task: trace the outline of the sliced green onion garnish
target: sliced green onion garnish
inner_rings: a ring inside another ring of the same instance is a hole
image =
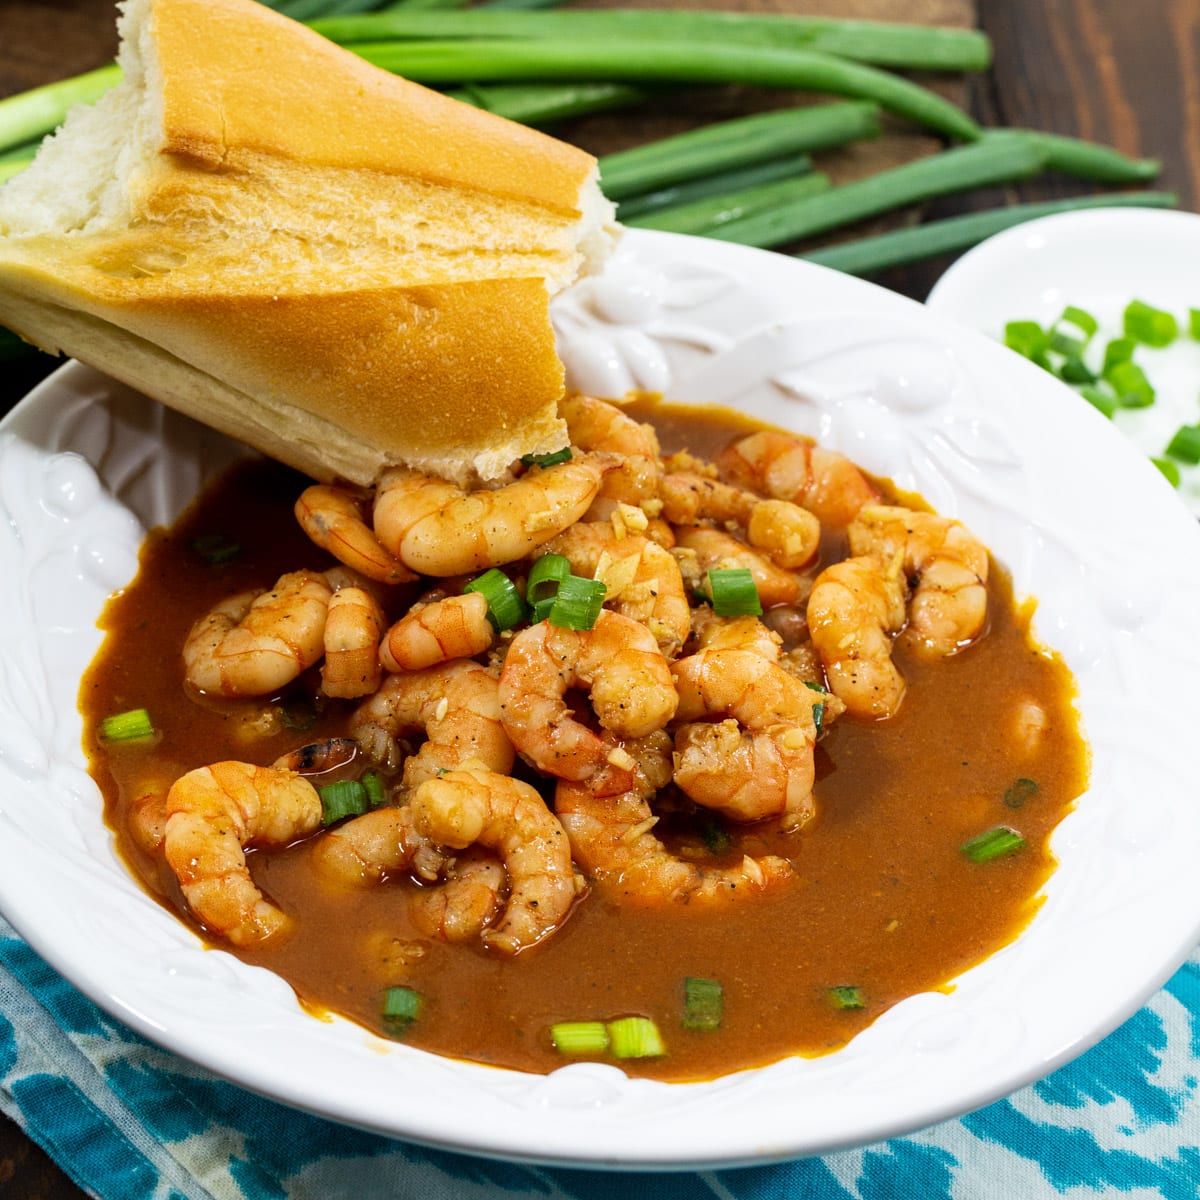
[[[824,700],[812,703],[812,711],[816,734],[821,735],[826,704]],[[824,688],[814,682],[805,680],[805,685],[811,690],[823,696],[827,695]]]
[[[698,832],[709,854],[720,855],[728,852],[732,846],[732,838],[722,820],[716,814],[706,811],[698,815],[699,826]]]
[[[284,727],[292,732],[306,732],[312,729],[317,720],[317,712],[310,696],[293,694],[284,698],[280,707],[280,719]]]
[[[1084,340],[1056,329],[1051,329],[1049,337],[1050,349],[1059,354],[1069,357],[1078,357],[1082,355],[1086,345]]]
[[[1178,322],[1173,314],[1153,307],[1139,300],[1132,300],[1125,310],[1123,319],[1125,335],[1147,345],[1160,348],[1171,344],[1178,337]]]
[[[1121,363],[1131,361],[1137,344],[1132,338],[1117,338],[1110,341],[1105,348],[1102,372],[1105,377],[1111,368]]]
[[[498,632],[515,627],[527,618],[528,611],[524,601],[512,580],[503,571],[493,568],[464,585],[463,592],[478,592],[484,596],[488,604],[488,620]]]
[[[368,803],[367,790],[363,783],[355,780],[345,780],[320,786],[317,790],[323,807],[323,823],[327,826],[346,817],[360,815],[367,811]]]
[[[862,989],[856,986],[835,986],[828,990],[829,999],[835,1007],[843,1010],[860,1009],[866,1007]]]
[[[685,1029],[709,1031],[720,1028],[723,1015],[723,988],[719,981],[705,978],[687,977],[684,981],[684,1011],[681,1024]]]
[[[372,809],[383,807],[387,801],[386,790],[381,776],[377,770],[371,769],[364,773],[361,780],[365,793],[368,807]]]
[[[1083,333],[1085,343],[1091,339],[1099,329],[1099,323],[1093,315],[1075,306],[1067,305],[1064,309],[1056,325],[1070,324]]]
[[[719,616],[760,615],[763,611],[752,572],[747,568],[714,568],[707,571],[708,587],[714,612]]]
[[[602,1022],[564,1022],[551,1025],[550,1034],[553,1045],[560,1053],[568,1056],[599,1055],[606,1053],[609,1047],[609,1036],[607,1026]]]
[[[1141,367],[1131,361],[1115,364],[1104,376],[1117,395],[1118,405],[1127,408],[1141,408],[1153,405],[1156,393]]]
[[[421,993],[411,988],[403,986],[392,986],[385,992],[381,1015],[385,1029],[392,1034],[401,1034],[407,1031],[419,1014],[422,1001]]]
[[[102,740],[111,742],[144,740],[153,736],[155,732],[149,713],[144,707],[103,718],[99,726],[99,735]]]
[[[1150,456],[1150,461],[1154,464],[1173,487],[1178,488],[1181,482],[1181,474],[1178,464],[1169,458],[1157,456]]]
[[[558,627],[579,630],[589,630],[594,626],[602,607],[607,589],[603,582],[572,575],[561,580],[554,600],[546,615],[550,624]]]
[[[1018,851],[1025,846],[1025,839],[1014,830],[1002,826],[987,831],[972,838],[962,845],[961,850],[972,862],[985,863]]]
[[[1200,309],[1194,308],[1189,308],[1189,331],[1190,335],[1193,339],[1200,340]]]
[[[558,554],[546,554],[535,560],[528,575],[526,586],[526,600],[536,608],[540,603],[553,602],[562,580],[571,574],[569,562],[565,556]]]
[[[1076,384],[1093,383],[1097,378],[1096,374],[1088,367],[1080,356],[1066,358],[1059,369],[1060,378],[1069,383]]]
[[[1166,454],[1189,464],[1194,465],[1200,463],[1200,425],[1182,425],[1172,437],[1166,448]]]
[[[1041,366],[1047,366],[1046,355],[1050,347],[1050,338],[1046,331],[1036,322],[1026,320],[1007,322],[1004,333],[1004,345]]]
[[[1003,799],[1004,805],[1010,808],[1017,809],[1023,807],[1026,802],[1034,798],[1039,793],[1039,786],[1036,781],[1022,776],[1013,782],[1005,792]]]
[[[546,467],[570,461],[573,456],[571,448],[567,446],[553,452],[542,454],[529,454],[521,456],[521,463],[528,467]]]
[[[658,1028],[652,1020],[645,1017],[635,1016],[619,1019],[608,1024],[608,1030],[612,1052],[616,1058],[637,1058],[661,1056],[667,1052]]]
[[[1106,417],[1112,418],[1118,406],[1116,396],[1102,387],[1094,386],[1083,386],[1080,391],[1082,397]]]
[[[192,549],[205,561],[211,565],[219,565],[229,561],[240,554],[242,548],[240,544],[221,534],[211,534],[197,538],[191,542]]]

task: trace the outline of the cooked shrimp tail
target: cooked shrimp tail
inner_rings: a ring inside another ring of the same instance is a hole
[[[384,547],[365,520],[366,502],[347,490],[329,485],[313,485],[302,492],[295,505],[295,515],[302,529],[313,542],[330,553],[341,563],[368,578],[386,584],[396,584],[414,581],[418,577]]]

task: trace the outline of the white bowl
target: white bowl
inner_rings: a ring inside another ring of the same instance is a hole
[[[257,1091],[332,1118],[432,1145],[531,1161],[648,1168],[744,1164],[824,1152],[900,1134],[982,1105],[1059,1066],[1116,1026],[1175,969],[1200,934],[1200,895],[1194,884],[1200,825],[1192,747],[1200,720],[1195,614],[1200,611],[1200,532],[1159,475],[1112,427],[1045,374],[993,343],[872,285],[787,258],[709,241],[635,232],[602,278],[582,285],[557,306],[561,341],[575,384],[612,395],[637,385],[691,401],[730,404],[812,435],[968,522],[1012,571],[1018,593],[1038,597],[1036,632],[1076,673],[1082,721],[1093,752],[1092,786],[1052,837],[1059,863],[1037,917],[1015,943],[960,977],[951,993],[921,994],[897,1005],[840,1052],[683,1086],[628,1079],[613,1066],[575,1063],[543,1078],[459,1062],[380,1040],[351,1023],[306,1016],[280,978],[203,947],[190,930],[142,892],[117,857],[80,749],[77,681],[101,640],[94,623],[107,594],[132,576],[142,526],[169,520],[231,448],[220,439],[76,365],[45,382],[0,427],[0,558],[3,654],[0,681],[0,910],[35,948],[86,994],[147,1037]]]
[[[1183,335],[1169,348],[1138,347],[1135,357],[1158,392],[1153,407],[1117,410],[1113,422],[1145,456],[1159,456],[1180,425],[1200,423],[1200,343],[1187,335],[1188,309],[1200,307],[1195,265],[1200,262],[1200,215],[1174,211],[1113,208],[1058,214],[1028,222],[988,239],[957,260],[936,284],[925,303],[932,310],[1003,341],[1005,323],[1026,318],[1049,325],[1069,303],[1093,313],[1102,325],[1086,357],[1093,369],[1102,361],[1103,344],[1122,333],[1122,313],[1134,298],[1175,313]],[[1194,514],[1200,515],[1200,467],[1182,464],[1179,494]]]

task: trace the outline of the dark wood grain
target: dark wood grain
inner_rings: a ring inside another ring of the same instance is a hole
[[[1153,156],[1163,160],[1162,185],[1178,191],[1182,207],[1195,211],[1200,200],[1200,2],[1187,0],[978,0],[978,20],[995,42],[995,67],[966,86],[970,109],[984,124],[1026,126],[1101,140],[1132,154]],[[0,0],[0,96],[104,64],[115,50],[111,0]],[[696,120],[779,100],[730,90],[687,99],[650,117],[595,120],[576,128],[576,139],[598,153],[669,131]],[[12,1123],[0,1117],[0,1200],[79,1200],[84,1194]],[[970,0],[845,0],[821,4],[807,0],[743,0],[739,7],[960,23],[971,16]],[[949,198],[930,206],[924,215],[933,218],[1010,202],[1048,199],[1088,189],[1061,179],[1046,179],[1012,188]],[[873,169],[931,150],[928,138],[898,129],[890,143],[847,158],[837,172]],[[947,264],[945,259],[890,273],[879,282],[920,300]],[[19,397],[46,368],[37,362],[6,374],[0,388],[0,410]],[[726,0],[688,0],[689,6],[734,7]]]

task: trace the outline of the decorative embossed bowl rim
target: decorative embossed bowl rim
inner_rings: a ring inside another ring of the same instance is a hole
[[[278,977],[203,946],[185,926],[142,892],[116,857],[80,747],[77,680],[101,640],[94,623],[107,595],[132,577],[142,526],[169,519],[233,450],[220,438],[74,364],[39,386],[0,426],[0,604],[0,910],[49,962],[105,1009],[154,1041],[254,1090],[338,1120],[429,1144],[521,1160],[647,1168],[742,1164],[813,1154],[910,1131],[984,1104],[1061,1065],[1117,1025],[1171,973],[1200,935],[1200,893],[1193,882],[1200,835],[1193,748],[1200,724],[1200,661],[1194,629],[1200,609],[1200,531],[1156,471],[1098,416],[1047,375],[989,341],[880,288],[781,256],[672,235],[631,233],[603,277],[580,286],[557,304],[560,341],[574,384],[606,395],[647,387],[677,399],[733,405],[817,437],[970,524],[1011,571],[1019,594],[1037,597],[1036,632],[1076,673],[1083,724],[1092,749],[1092,786],[1052,837],[1059,863],[1035,920],[1014,943],[962,975],[949,993],[920,994],[894,1007],[842,1051],[683,1086],[627,1079],[615,1066],[575,1063],[545,1078],[458,1062],[380,1040],[347,1021],[313,1019]]]

